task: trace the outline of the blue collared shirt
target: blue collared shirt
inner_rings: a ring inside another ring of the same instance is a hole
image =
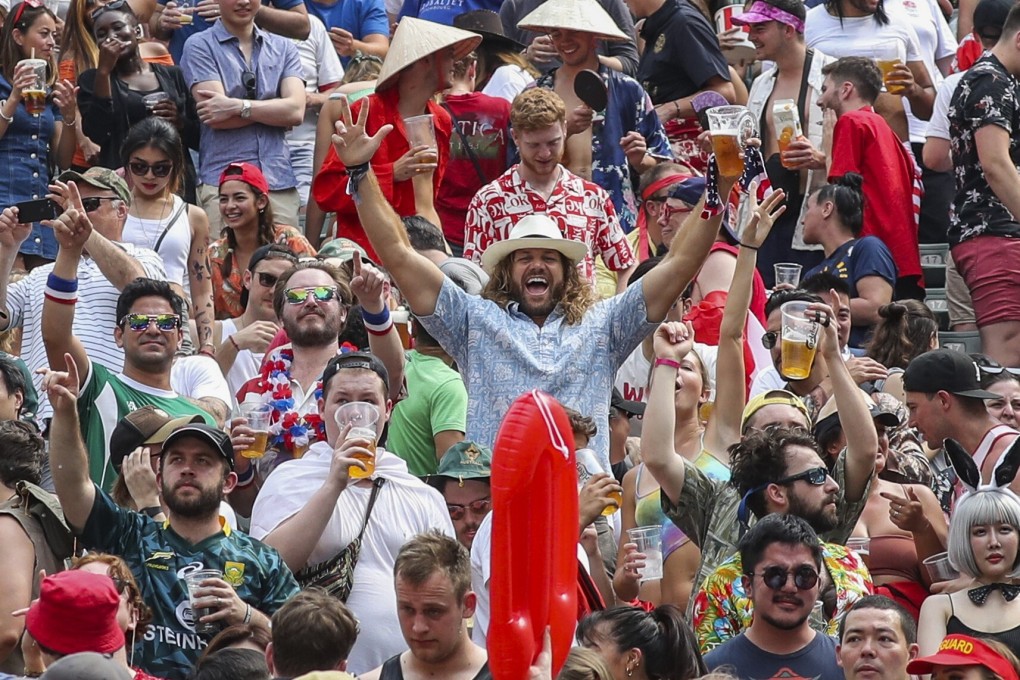
[[[418,318],[426,329],[456,361],[468,391],[467,439],[491,447],[503,418],[515,400],[529,390],[540,389],[600,424],[596,437],[590,444],[606,471],[610,471],[608,427],[610,397],[616,372],[630,353],[659,324],[648,321],[643,284],[631,286],[622,294],[599,302],[588,310],[579,324],[567,325],[561,307],[556,308],[541,327],[519,310],[517,303],[511,303],[505,311],[494,302],[469,295],[446,277],[441,289],[434,314]]]
[[[313,0],[306,0],[306,9],[310,15],[318,17],[328,30],[336,27],[341,28],[351,33],[354,39],[362,40],[369,35],[377,34],[388,37],[390,33],[389,22],[383,0],[339,0],[330,5],[317,3]],[[345,69],[351,58],[340,56],[341,62]],[[332,49],[332,44],[328,45]]]
[[[248,70],[256,74],[256,100],[280,98],[281,81],[289,77],[303,78],[299,54],[294,42],[255,27],[254,42],[250,68],[241,52],[238,39],[224,28],[218,19],[212,28],[192,36],[185,45],[181,66],[188,88],[205,81],[221,82],[226,96],[241,99],[248,98],[243,82],[243,73]],[[297,181],[291,166],[289,150],[285,140],[286,128],[253,123],[247,126],[230,130],[215,130],[205,125],[201,125],[199,177],[204,184],[217,186],[223,169],[231,162],[248,162],[260,167],[272,191],[296,187]]]
[[[214,24],[201,17],[197,12],[193,14],[193,24],[183,25],[170,33],[168,48],[175,64],[180,64],[182,59],[184,45],[191,36],[209,29]],[[283,10],[288,10],[303,4],[303,0],[261,0],[261,4]],[[165,6],[169,0],[157,0],[159,5]],[[197,4],[196,0],[187,3],[192,6]],[[178,0],[178,5],[182,4]]]
[[[647,93],[637,81],[603,65],[599,67],[599,72],[608,89],[608,105],[602,116],[596,114],[592,124],[592,181],[605,189],[609,193],[624,232],[629,233],[636,225],[638,208],[635,187],[627,157],[619,140],[630,131],[637,131],[645,138],[648,155],[665,160],[673,159],[668,139]],[[537,86],[554,90],[556,69],[538,78]]]

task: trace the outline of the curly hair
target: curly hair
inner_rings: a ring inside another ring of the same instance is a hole
[[[152,612],[143,599],[140,589],[126,562],[120,556],[99,552],[90,552],[75,559],[72,564],[72,569],[79,569],[89,564],[98,563],[107,565],[109,575],[113,580],[120,593],[125,587],[130,606],[134,609],[136,614],[135,637],[140,638],[144,635],[149,625],[153,620]]]
[[[764,490],[764,486],[785,477],[787,473],[786,449],[791,446],[802,446],[818,452],[817,445],[813,437],[801,430],[780,427],[763,430],[752,430],[746,433],[740,442],[731,446],[729,450],[731,461],[731,474],[730,483],[742,497],[754,488],[760,489],[748,498],[748,506],[755,516],[761,518],[767,514]]]
[[[564,293],[558,304],[563,308],[566,323],[570,325],[579,324],[587,310],[595,304],[597,300],[591,285],[581,277],[578,270],[565,255],[559,254],[564,270]],[[517,302],[512,295],[513,283],[512,275],[513,253],[498,262],[487,284],[481,293],[481,297],[492,301],[505,309],[512,302]]]
[[[519,132],[523,131],[527,132],[541,130],[557,123],[564,123],[566,115],[566,106],[562,98],[553,91],[545,88],[537,87],[523,91],[514,99],[511,108],[511,125],[514,130]]]
[[[879,307],[880,320],[876,325],[870,342],[867,347],[867,356],[874,359],[888,368],[906,368],[912,359],[932,349],[932,341],[938,330],[938,324],[932,311],[922,302],[910,299],[905,299]]]

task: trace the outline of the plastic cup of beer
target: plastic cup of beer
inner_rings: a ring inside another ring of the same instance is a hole
[[[720,175],[727,178],[739,177],[744,170],[743,149],[747,138],[754,134],[754,122],[747,108],[743,106],[720,106],[706,110],[712,137],[712,143]]]
[[[774,266],[774,273],[775,285],[788,284],[795,288],[799,285],[802,269],[801,264],[791,263],[776,263]]]
[[[433,163],[438,162],[437,142],[435,132],[433,114],[425,114],[404,119],[404,126],[407,133],[408,141],[411,147],[422,146],[430,147],[417,157],[420,162]]]
[[[181,12],[178,18],[179,25],[192,25],[194,20],[192,13],[194,11],[194,7],[190,1],[191,0],[183,0],[177,3],[177,7]]]
[[[661,546],[661,526],[654,525],[633,528],[626,530],[631,543],[636,544],[638,552],[645,555],[645,566],[638,572],[642,582],[661,579],[663,574],[663,558]]]
[[[34,73],[34,82],[22,91],[22,97],[28,112],[33,115],[39,115],[45,110],[46,104],[48,61],[41,59],[25,59],[18,63],[31,65]]]
[[[604,516],[610,516],[618,512],[622,505],[623,500],[621,491],[610,491],[609,498],[616,504],[611,504],[606,506],[601,514]]]
[[[200,635],[211,637],[219,633],[219,626],[213,622],[202,623],[200,619],[214,612],[210,607],[200,608],[196,606],[196,601],[201,598],[196,592],[202,588],[202,582],[211,579],[223,579],[223,573],[215,569],[206,569],[192,572],[183,577],[188,591],[190,605],[192,613],[194,630]]]
[[[143,96],[142,98],[148,112],[151,114],[158,103],[170,100],[170,95],[165,92],[155,92]]]
[[[379,418],[379,411],[375,405],[367,402],[348,402],[337,409],[334,415],[335,422],[341,430],[351,425],[351,430],[347,434],[345,440],[356,439],[366,439],[369,443],[365,448],[371,453],[367,454],[358,452],[352,454],[352,457],[365,463],[365,470],[355,466],[350,466],[348,471],[351,478],[358,479],[370,477],[374,473],[377,441],[377,431],[375,426]]]
[[[400,338],[402,346],[405,350],[409,350],[413,348],[411,335],[410,322],[410,312],[402,307],[391,312],[391,318]]]
[[[876,48],[874,57],[876,64],[881,72],[883,83],[882,91],[892,94],[900,94],[904,91],[902,87],[889,87],[887,83],[891,72],[897,66],[906,63],[906,59],[905,46],[900,41],[896,41],[882,45]]]
[[[240,408],[241,414],[247,421],[249,426],[254,432],[255,441],[245,450],[241,454],[244,458],[255,459],[263,457],[267,451],[271,411],[269,405],[260,403],[241,403]]]
[[[810,375],[816,352],[819,327],[817,322],[808,319],[805,315],[809,303],[800,301],[790,301],[780,307],[782,316],[781,345],[781,375],[792,380],[804,380]]]

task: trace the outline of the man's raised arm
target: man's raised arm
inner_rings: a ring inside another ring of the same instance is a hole
[[[400,290],[410,303],[411,309],[416,316],[428,316],[434,312],[444,277],[441,271],[428,259],[414,251],[410,244],[401,220],[383,195],[373,172],[368,164],[386,135],[393,129],[393,125],[385,125],[370,138],[364,131],[370,102],[366,98],[362,103],[357,121],[353,122],[348,102],[341,100],[341,117],[336,124],[332,142],[338,157],[344,164],[350,177],[348,188],[354,195],[360,221],[373,247]]]

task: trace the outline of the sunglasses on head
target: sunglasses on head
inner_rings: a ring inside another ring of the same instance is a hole
[[[18,7],[17,11],[15,13],[12,21],[12,25],[17,26],[23,15],[26,7],[30,7],[36,9],[44,7],[44,3],[43,0],[24,0]]]
[[[780,590],[785,587],[791,574],[797,590],[807,590],[812,588],[818,583],[819,575],[817,571],[808,565],[802,565],[791,571],[779,566],[770,566],[758,573],[750,572],[749,576],[760,576],[764,584],[772,590]]]
[[[99,208],[102,201],[107,200],[113,201],[114,200],[120,200],[119,197],[113,196],[102,196],[98,197],[88,197],[82,199],[82,205],[86,212],[93,212]]]
[[[828,470],[824,467],[816,467],[804,471],[778,480],[774,483],[778,485],[784,485],[803,480],[814,486],[820,486],[824,485],[828,477]]]
[[[150,324],[155,323],[158,329],[165,332],[174,330],[180,326],[181,321],[179,316],[175,314],[161,314],[157,315],[139,314],[127,314],[121,320],[121,325],[126,324],[132,331],[139,332],[145,331],[149,328]]]
[[[104,13],[112,11],[125,11],[133,13],[127,1],[128,0],[114,0],[114,1],[96,9],[90,14],[93,23]]]
[[[242,84],[245,89],[246,97],[247,99],[252,100],[257,99],[257,81],[254,72],[246,69],[242,74]]]
[[[278,276],[271,274],[267,272],[259,272],[257,276],[260,285],[264,287],[273,287],[277,282],[279,278]]]
[[[144,177],[150,170],[155,178],[164,178],[168,176],[173,168],[173,163],[168,161],[152,164],[136,160],[129,161],[129,167],[132,174],[139,177]]]
[[[979,368],[982,372],[992,375],[997,375],[1005,371],[1015,376],[1020,376],[1020,368],[1016,368],[1004,367],[995,360],[989,357],[983,355],[973,356],[972,357]]]
[[[474,515],[479,515],[487,513],[491,508],[491,498],[485,498],[473,501],[465,505],[447,503],[450,518],[455,521],[463,518],[468,510]]]
[[[127,580],[116,576],[111,576],[111,580],[114,582],[115,588],[119,594],[124,594],[128,587],[129,583]]]
[[[296,305],[303,304],[308,298],[312,294],[317,302],[327,302],[334,299],[337,295],[337,287],[318,286],[316,287],[294,288],[287,289],[285,292],[286,301],[290,304]]]

